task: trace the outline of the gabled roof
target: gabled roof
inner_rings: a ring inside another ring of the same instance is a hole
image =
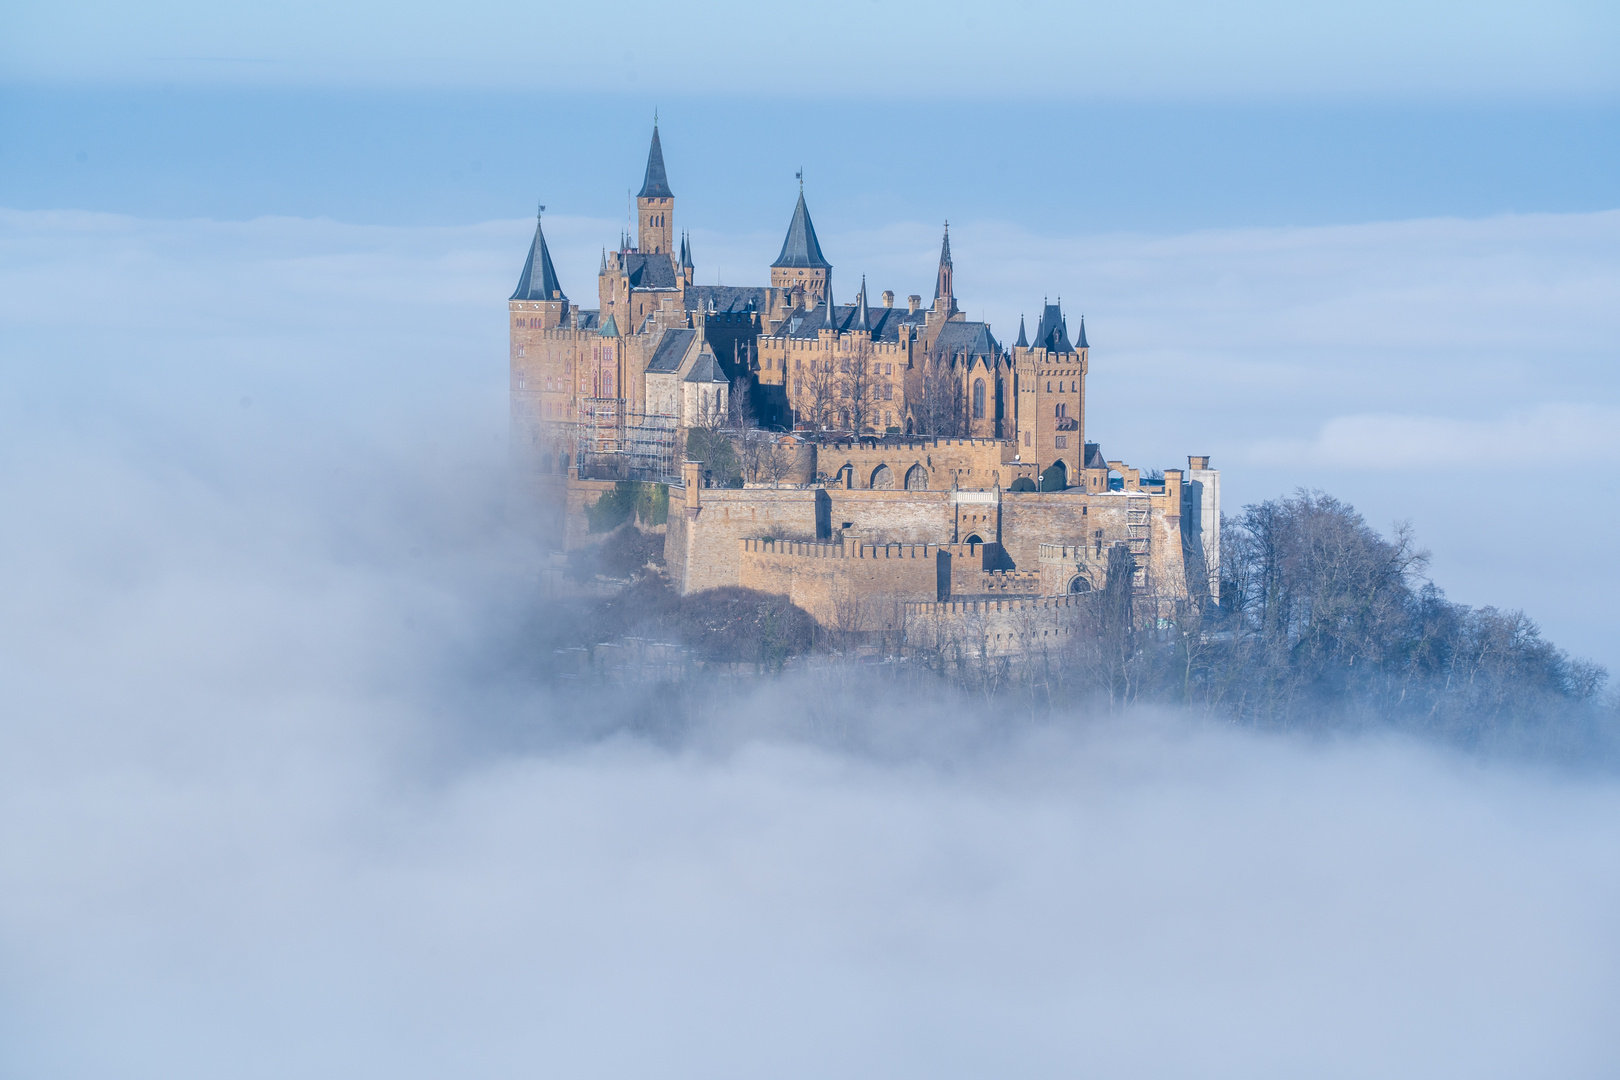
[[[658,128],[655,122],[649,153],[643,186],[638,194],[638,198],[651,198],[656,197],[673,198],[673,194],[668,185]]]
[[[629,279],[630,288],[635,289],[675,290],[677,286],[675,267],[671,257],[663,253],[652,254],[636,252],[628,252],[621,255],[624,272]]]
[[[823,255],[801,190],[779,258],[772,264],[772,268],[805,268],[830,269],[831,265]]]
[[[935,341],[935,349],[949,355],[965,353],[971,357],[992,357],[1000,353],[1000,346],[991,333],[987,322],[953,321],[942,323]]]
[[[856,305],[833,305],[830,315],[825,304],[820,304],[808,311],[797,313],[783,323],[773,336],[778,338],[815,339],[822,329],[833,329],[842,332],[859,329],[859,312]],[[914,313],[904,308],[881,306],[868,307],[865,312],[873,342],[898,342],[900,327],[907,325],[921,327],[926,324],[927,308]]]
[[[1044,348],[1054,352],[1070,352],[1074,349],[1068,337],[1065,321],[1062,316],[1060,304],[1043,304],[1043,314],[1031,344],[1036,348]]]
[[[515,291],[509,300],[543,300],[564,299],[543,233],[538,214],[536,230]]]
[[[705,383],[729,385],[729,382],[720,368],[712,352],[705,349],[683,381],[691,383]]]
[[[696,331],[691,329],[671,329],[665,330],[646,369],[649,374],[671,374],[677,371],[696,335]]]

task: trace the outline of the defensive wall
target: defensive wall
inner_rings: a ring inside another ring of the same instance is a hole
[[[1043,649],[1057,650],[1069,644],[1082,629],[1096,598],[1088,594],[1050,597],[997,598],[905,603],[902,610],[907,652],[934,652],[956,663],[1036,653]]]

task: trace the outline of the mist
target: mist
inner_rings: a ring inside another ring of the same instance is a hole
[[[5,214],[1,288],[0,524],[0,1070],[11,1076],[945,1076],[1085,1074],[1149,1076],[1608,1076],[1617,1057],[1620,784],[1608,772],[1473,758],[1394,736],[1288,738],[1146,711],[1032,722],[967,695],[880,696],[872,683],[815,671],[697,696],[682,711],[645,689],[537,680],[529,634],[552,613],[538,585],[542,559],[507,482],[503,322],[487,314],[510,274],[515,222],[452,230],[364,228],[317,221],[167,222],[72,214]],[[1278,433],[1262,405],[1235,418],[1249,483],[1267,495],[1278,440],[1306,440],[1325,471],[1345,462],[1307,418]],[[1547,364],[1593,362],[1609,313],[1597,288],[1565,323],[1570,338]],[[1433,235],[1408,224],[1348,235],[1385,268]],[[1195,319],[1175,312],[1201,285],[1162,289],[1168,339],[1197,343]],[[1296,372],[1320,371],[1338,340],[1292,344]],[[1609,223],[1555,218],[1526,249]],[[1317,268],[1348,265],[1319,237],[1294,237]],[[1458,452],[1417,437],[1399,445],[1402,463]],[[1258,309],[1268,277],[1252,272],[1233,292]],[[1143,269],[1166,247],[1112,240]],[[1454,587],[1459,600],[1503,602],[1487,589]],[[1014,281],[985,283],[991,298],[1027,291]],[[1592,260],[1585,281],[1611,273],[1612,253]],[[1572,651],[1596,653],[1589,639],[1553,634]]]

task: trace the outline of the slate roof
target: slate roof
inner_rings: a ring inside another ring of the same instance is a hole
[[[668,185],[658,129],[655,122],[643,186],[638,194],[638,198],[649,198],[654,197],[673,198],[673,194]]]
[[[970,356],[980,356],[991,357],[1001,352],[999,344],[990,332],[988,324],[983,322],[949,321],[941,325],[935,344],[936,350],[951,355],[965,353]]]
[[[676,373],[696,333],[693,329],[666,329],[663,334],[646,369],[650,374]]]
[[[719,367],[712,352],[705,350],[694,365],[684,381],[694,383],[715,383],[728,386],[729,382]]]
[[[1078,348],[1088,349],[1089,347],[1086,336],[1084,317],[1082,316],[1080,324],[1078,340],[1076,344]]]
[[[547,246],[540,221],[537,216],[536,230],[515,291],[509,300],[554,300],[553,293],[561,294],[561,288]]]
[[[577,325],[580,330],[598,329],[601,321],[599,309],[575,309],[578,321]]]
[[[628,277],[631,289],[672,290],[678,288],[674,264],[670,256],[664,253],[650,254],[635,252],[629,252],[622,255],[624,271]]]
[[[1020,347],[1027,348],[1029,343],[1026,335],[1024,318],[1021,313],[1018,337],[1015,343],[1015,347]]]
[[[1085,446],[1085,457],[1084,468],[1108,469],[1107,463],[1100,450],[1100,444],[1088,442]]]
[[[907,325],[922,326],[926,320],[927,309],[912,313],[903,308],[869,307],[865,310],[873,341],[893,342],[898,340],[900,326]],[[822,329],[828,328],[826,304],[818,304],[815,308],[795,314],[784,323],[774,336],[781,338],[814,339]],[[844,332],[859,328],[857,305],[835,305],[832,309],[832,328]]]
[[[1068,337],[1065,321],[1062,316],[1060,305],[1047,303],[1043,305],[1043,314],[1032,343],[1032,347],[1043,348],[1056,352],[1072,352],[1073,348]]]
[[[824,258],[801,190],[780,255],[776,261],[771,264],[773,268],[807,268],[830,269],[832,265]]]
[[[700,303],[706,312],[712,301],[715,312],[762,311],[767,305],[768,289],[763,287],[726,286],[714,285],[692,285],[685,290],[684,301],[686,311],[696,311]]]
[[[599,330],[599,336],[608,337],[619,337],[621,335],[613,315],[609,314],[605,321],[601,322]]]

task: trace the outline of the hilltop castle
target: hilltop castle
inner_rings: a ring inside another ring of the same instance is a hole
[[[1016,342],[1004,348],[986,323],[967,320],[957,304],[948,226],[942,240],[931,304],[912,293],[901,307],[890,290],[872,305],[864,277],[847,305],[835,302],[833,266],[822,250],[802,188],[766,286],[697,285],[690,237],[675,228],[675,204],[656,124],[636,208],[636,232],[600,255],[595,309],[576,306],[563,291],[539,220],[516,289],[509,300],[512,428],[515,443],[563,517],[554,523],[570,547],[587,540],[588,508],[619,482],[667,484],[666,563],[682,592],[735,584],[788,595],[826,625],[857,620],[869,629],[945,632],[965,617],[1008,652],[1032,634],[1059,634],[1077,597],[1104,586],[1111,549],[1127,551],[1134,589],[1172,607],[1217,590],[1219,477],[1204,458],[1145,476],[1085,440],[1089,346],[1083,319],[1072,335],[1060,306],[1044,302],[1033,335],[1020,320]],[[686,461],[694,430],[714,461]],[[729,475],[715,475],[720,456],[741,464]],[[1013,619],[999,631],[980,629],[1002,617]]]

